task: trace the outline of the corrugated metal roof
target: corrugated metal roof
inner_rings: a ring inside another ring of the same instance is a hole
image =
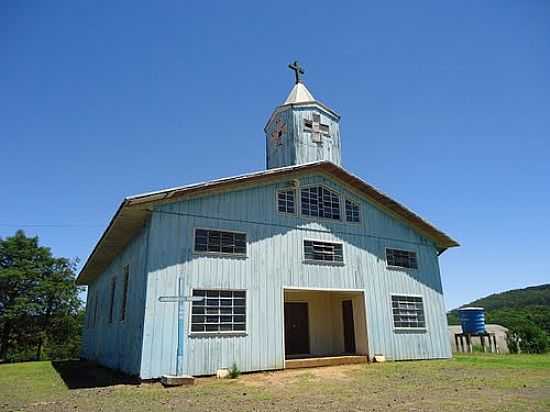
[[[405,221],[429,238],[433,240],[441,252],[448,248],[459,246],[457,242],[430,223],[360,178],[331,162],[325,161],[316,162],[267,170],[172,188],[131,196],[124,199],[117,211],[86,262],[77,279],[78,284],[86,284],[102,273],[116,256],[123,251],[128,242],[135,236],[144,225],[150,214],[150,206],[154,204],[169,202],[198,193],[203,194],[214,191],[218,192],[231,189],[248,184],[256,184],[265,181],[302,172],[318,171],[327,173],[335,177],[364,195],[377,204]]]

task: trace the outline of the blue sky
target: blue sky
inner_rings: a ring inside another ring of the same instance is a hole
[[[123,196],[265,168],[263,126],[273,108],[284,100],[294,80],[286,65],[296,58],[305,66],[305,82],[316,97],[342,114],[343,161],[346,168],[396,198],[460,241],[463,246],[446,252],[440,260],[447,305],[451,308],[496,291],[550,282],[550,1],[498,1],[477,2],[404,1],[318,2],[115,2],[2,2],[0,9],[0,158],[4,175],[0,206],[0,237],[8,236],[20,227],[36,235],[58,255],[86,259]]]

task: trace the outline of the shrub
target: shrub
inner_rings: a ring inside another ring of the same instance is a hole
[[[527,353],[546,353],[550,348],[550,340],[543,329],[535,325],[529,323],[516,327],[510,330],[507,335],[507,339],[508,347],[511,353],[516,353],[520,352]]]
[[[232,366],[229,370],[229,376],[231,379],[235,379],[239,377],[241,373],[241,372],[236,363],[234,362]]]

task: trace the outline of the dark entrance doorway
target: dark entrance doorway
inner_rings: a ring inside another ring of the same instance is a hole
[[[346,300],[342,302],[343,323],[344,335],[344,349],[346,353],[356,353],[355,336],[354,326],[353,311],[353,305],[352,300]]]
[[[308,303],[301,302],[285,302],[284,306],[285,326],[285,355],[301,355],[310,353],[309,342],[308,306]]]

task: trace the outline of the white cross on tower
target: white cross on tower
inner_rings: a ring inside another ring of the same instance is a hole
[[[205,298],[203,297],[184,296],[184,286],[183,279],[179,277],[178,288],[178,295],[174,296],[163,296],[159,297],[159,302],[178,302],[178,342],[177,346],[176,369],[176,374],[179,376],[183,375],[183,366],[184,344],[184,317],[185,307],[184,303],[187,302],[201,301]]]
[[[329,125],[323,124],[321,123],[320,114],[313,114],[312,120],[304,120],[304,131],[312,133],[312,141],[316,143],[322,143],[322,136],[330,137],[330,132]]]

